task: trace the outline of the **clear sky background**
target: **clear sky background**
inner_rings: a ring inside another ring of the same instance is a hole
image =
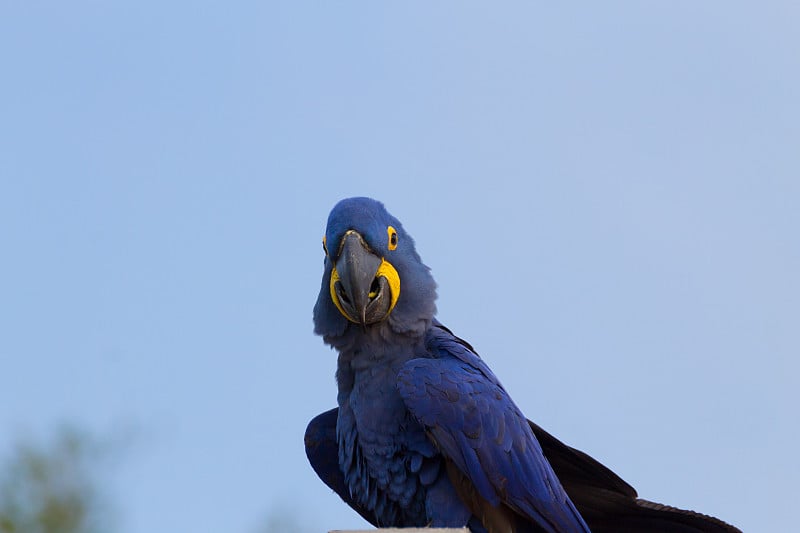
[[[380,199],[405,224],[439,284],[439,319],[477,348],[527,415],[566,442],[603,461],[650,499],[714,514],[748,531],[781,532],[795,530],[800,472],[800,280],[800,8],[796,2],[588,2],[565,7],[551,3],[98,1],[2,2],[0,15],[0,453],[19,435],[44,435],[61,422],[75,423],[99,435],[122,433],[135,435],[109,482],[121,532],[254,532],[270,513],[289,513],[310,532],[365,524],[316,478],[305,458],[301,436],[310,417],[335,405],[335,355],[312,333],[311,310],[320,286],[323,256],[320,243],[328,211],[343,196],[366,195]]]

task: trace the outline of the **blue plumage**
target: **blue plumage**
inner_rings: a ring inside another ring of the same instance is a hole
[[[444,328],[435,323],[426,336],[427,351],[433,357],[415,359],[405,364],[398,375],[398,389],[409,410],[422,423],[444,456],[450,459],[475,487],[481,497],[495,507],[505,505],[517,513],[530,518],[546,531],[588,531],[580,516],[545,459],[541,448],[525,418],[488,367],[475,353]]]
[[[319,476],[359,513],[376,526],[411,526],[470,527],[473,532],[589,532],[588,521],[594,531],[738,531],[716,519],[636,499],[636,492],[612,472],[578,450],[567,447],[524,417],[490,369],[468,344],[454,335],[435,319],[435,282],[400,222],[376,200],[352,197],[337,204],[330,214],[323,243],[326,255],[322,285],[314,310],[314,331],[338,351],[338,408],[319,415],[309,425],[306,435],[306,453]]]

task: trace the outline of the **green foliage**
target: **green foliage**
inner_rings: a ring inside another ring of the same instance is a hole
[[[104,450],[87,435],[73,428],[64,428],[59,431],[48,445],[39,445],[26,441],[18,442],[0,469],[0,533],[93,533],[107,530],[103,527],[107,513],[97,488],[96,471],[98,461],[104,454]]]
[[[64,427],[52,433],[48,440],[20,439],[0,460],[0,533],[107,533],[114,530],[106,483],[109,466],[113,466],[130,445],[134,436],[130,430],[116,431],[109,438],[99,441],[93,436],[74,427]],[[255,529],[259,533],[315,533],[323,529],[308,525],[297,511],[285,506],[276,507],[259,521]]]

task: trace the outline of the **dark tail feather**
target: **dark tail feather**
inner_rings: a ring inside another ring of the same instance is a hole
[[[606,467],[588,455],[561,442],[534,423],[528,421],[545,455],[570,498],[594,533],[742,533],[739,529],[711,516],[639,499],[635,489]]]

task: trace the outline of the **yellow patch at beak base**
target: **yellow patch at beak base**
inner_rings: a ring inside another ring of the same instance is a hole
[[[387,281],[389,286],[391,301],[386,316],[390,314],[399,299],[400,289],[400,280],[399,275],[393,265],[383,258],[381,263],[375,275],[375,278],[384,277]],[[336,283],[341,280],[335,265],[332,269],[329,287],[331,299],[342,315],[352,322],[359,323],[347,313],[340,302],[335,288]],[[377,294],[370,292],[368,297],[372,298]]]

